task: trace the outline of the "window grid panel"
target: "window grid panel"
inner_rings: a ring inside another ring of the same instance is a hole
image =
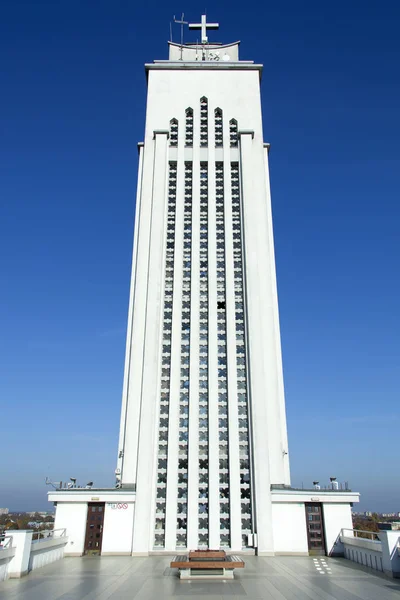
[[[216,108],[214,114],[215,136],[215,146],[218,147],[222,147],[223,145],[223,120],[222,111],[220,108]]]
[[[242,543],[243,548],[248,547],[248,535],[252,533],[251,491],[250,470],[249,437],[247,402],[247,390],[246,351],[245,338],[244,303],[242,261],[241,212],[241,202],[239,178],[239,164],[235,161],[231,166],[232,219],[235,303],[236,353],[238,416],[239,440],[240,474],[241,508],[241,521]],[[237,125],[235,121],[236,131],[237,133]]]
[[[193,130],[194,126],[193,109],[191,108],[187,108],[185,112],[186,116],[185,140],[185,146],[190,147],[194,146],[193,145]]]
[[[170,125],[169,142],[170,147],[177,147],[178,145],[178,122],[175,118],[170,121]]]
[[[208,147],[208,102],[207,98],[203,97],[200,101],[200,147]]]
[[[217,298],[217,324],[218,372],[218,415],[219,437],[219,486],[220,508],[220,547],[230,547],[230,500],[229,477],[229,455],[228,406],[227,371],[226,338],[226,299],[225,248],[223,243],[221,248],[217,248],[216,254]],[[224,168],[222,162],[216,162],[216,214],[217,234],[225,238],[224,215]]]
[[[154,547],[165,547],[165,542],[166,488],[167,474],[168,445],[169,408],[170,386],[171,348],[173,295],[173,274],[175,221],[176,205],[177,173],[177,162],[169,162],[168,189],[167,230],[165,269],[164,312],[163,326],[162,349],[161,385],[159,423],[157,467],[155,528]],[[169,239],[168,234],[173,234]]]
[[[177,495],[178,499],[177,510],[177,530],[176,543],[177,547],[187,547],[187,508],[188,486],[188,446],[189,424],[189,389],[190,385],[189,376],[190,352],[190,319],[191,297],[191,252],[192,230],[192,183],[193,171],[191,162],[185,162],[184,204],[183,209],[185,233],[183,243],[183,282],[182,305],[181,336],[181,371],[179,413],[179,444],[178,467],[178,486]]]
[[[209,459],[208,446],[208,181],[208,163],[200,163],[200,251],[199,255],[200,269],[200,312],[201,310],[199,349],[199,459],[198,518],[198,547],[208,547],[209,536],[208,505],[208,463]]]
[[[229,123],[230,137],[230,147],[237,147],[238,145],[238,125],[236,120],[232,119]]]

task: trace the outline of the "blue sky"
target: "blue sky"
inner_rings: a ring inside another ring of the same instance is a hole
[[[0,505],[22,510],[47,509],[45,475],[64,480],[75,475],[82,484],[112,485],[116,458],[124,358],[137,165],[136,143],[143,139],[146,91],[143,63],[166,58],[170,19],[184,10],[187,18],[197,22],[204,7],[194,3],[137,3],[126,0],[36,0],[2,0],[0,11],[1,94],[0,105],[0,229],[1,277],[0,340],[1,463]],[[208,8],[209,19],[221,22],[220,31],[210,33],[210,40],[228,42],[241,39],[241,58],[264,63],[262,86],[265,140],[272,144],[270,161],[292,484],[308,486],[314,478],[326,483],[332,474],[362,493],[361,509],[400,510],[400,481],[398,477],[400,328],[399,292],[400,84],[399,2],[273,2],[243,4],[235,0]]]

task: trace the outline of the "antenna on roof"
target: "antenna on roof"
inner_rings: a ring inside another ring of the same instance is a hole
[[[184,25],[186,25],[189,23],[185,21],[184,20],[184,13],[182,13],[181,18],[181,20],[177,20],[175,16],[174,17],[174,22],[181,25],[181,46],[183,46],[183,31]],[[172,40],[172,33],[171,35],[171,42]]]
[[[50,478],[46,476],[45,480],[45,484],[47,485],[51,485],[54,489],[60,489],[62,486],[62,481],[56,482],[51,481],[51,479]]]

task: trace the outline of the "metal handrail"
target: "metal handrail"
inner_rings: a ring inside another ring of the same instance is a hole
[[[12,547],[12,544],[13,536],[9,535],[4,535],[3,538],[2,542],[0,542],[0,549],[4,549],[8,548],[8,549]]]
[[[60,537],[65,537],[66,535],[66,528],[58,528],[60,529],[47,530],[43,530],[34,532],[32,537],[32,541],[44,541]],[[33,536],[37,536],[36,538]]]
[[[373,532],[365,530],[361,530],[345,528],[341,528],[341,534],[345,537],[353,537],[358,538],[360,533],[367,534],[371,536],[371,541],[376,541],[380,542],[377,532]],[[344,531],[350,531],[354,535],[350,536],[346,535],[342,532],[346,532]],[[366,538],[362,538],[360,539],[364,539]]]

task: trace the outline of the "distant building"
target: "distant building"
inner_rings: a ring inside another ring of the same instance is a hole
[[[400,530],[400,522],[380,522],[377,524],[379,529],[383,531],[396,531]]]
[[[8,515],[9,513],[9,509],[7,508],[0,508],[0,516],[4,515]]]

